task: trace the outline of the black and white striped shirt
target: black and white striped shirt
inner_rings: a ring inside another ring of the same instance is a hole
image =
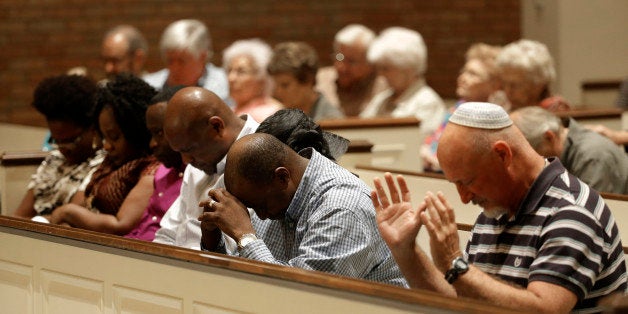
[[[525,287],[532,281],[543,281],[562,286],[576,294],[578,298],[575,310],[590,308],[595,306],[599,298],[616,291],[625,291],[627,287],[626,278],[626,269],[621,239],[613,215],[599,194],[577,178],[567,172],[558,159],[553,159],[532,185],[515,216],[510,218],[503,216],[492,220],[481,214],[477,220],[466,252],[471,263],[485,272],[499,277],[504,280]]]

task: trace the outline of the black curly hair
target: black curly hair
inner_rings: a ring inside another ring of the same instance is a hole
[[[317,151],[329,159],[334,160],[330,151],[329,145],[319,125],[314,122],[309,116],[299,109],[281,109],[264,120],[257,129],[256,133],[264,133],[272,135],[290,147],[297,152],[308,147],[312,147]]]
[[[93,126],[96,119],[95,100],[98,88],[96,83],[88,77],[76,75],[64,75],[66,74],[46,78],[39,83],[35,89],[32,104],[34,108],[45,116],[48,121],[61,121],[70,123],[85,128]]]
[[[106,107],[111,108],[116,122],[120,128],[126,140],[133,146],[139,148],[148,155],[150,152],[149,143],[152,136],[146,126],[145,115],[147,108],[151,103],[151,99],[157,94],[156,90],[141,79],[130,74],[124,73],[117,75],[103,87],[98,90],[96,103],[98,114]],[[95,124],[99,125],[97,119]]]

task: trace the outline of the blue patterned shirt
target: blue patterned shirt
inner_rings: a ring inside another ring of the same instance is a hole
[[[261,261],[320,271],[398,285],[408,286],[377,228],[374,209],[370,197],[370,190],[367,185],[350,172],[329,160],[312,149],[308,148],[299,153],[305,157],[310,157],[310,161],[283,220],[260,220],[256,215],[252,215],[252,222],[259,239],[249,244],[241,250],[240,256]]]

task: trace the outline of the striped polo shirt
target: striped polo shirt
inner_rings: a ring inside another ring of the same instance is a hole
[[[504,280],[525,287],[532,281],[543,281],[562,286],[576,294],[578,298],[575,310],[585,309],[594,307],[600,298],[613,292],[627,290],[626,269],[621,239],[613,215],[599,194],[576,177],[568,173],[557,158],[551,158],[550,163],[534,182],[520,206],[515,216],[509,218],[504,215],[495,219],[488,218],[482,214],[477,219],[466,252],[469,261],[486,273],[495,275]]]

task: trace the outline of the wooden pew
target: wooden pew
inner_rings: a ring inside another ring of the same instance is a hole
[[[5,123],[0,123],[0,152],[5,151],[41,150],[42,145],[48,130],[47,128],[37,127]]]
[[[362,119],[351,119],[329,120],[319,121],[321,128],[344,137],[352,141],[359,140],[367,140],[373,144],[372,150],[372,154],[363,154],[359,159],[351,158],[341,159],[338,163],[350,169],[356,163],[380,166],[393,166],[400,169],[417,170],[422,169],[422,163],[419,157],[419,149],[424,137],[419,128],[421,122],[417,119],[413,117],[411,118],[384,118]]]
[[[0,217],[0,242],[4,244],[0,254],[0,303],[5,313],[121,313],[125,312],[158,313],[403,313],[453,313],[464,312],[487,313],[509,313],[506,309],[491,306],[475,300],[449,298],[427,291],[406,289],[378,283],[215,254],[151,243],[88,231],[38,223],[9,217]]]
[[[605,80],[586,80],[581,83],[582,97],[579,103],[596,105],[603,104],[615,104],[619,94],[619,90],[622,79],[607,79]]]
[[[2,215],[10,215],[13,210],[19,205],[26,191],[28,183],[32,174],[34,174],[36,170],[47,154],[47,152],[37,151],[27,151],[15,152],[0,152],[0,202]]]
[[[580,107],[567,111],[559,112],[555,113],[560,117],[572,117],[580,124],[601,124],[615,130],[620,130],[623,126],[623,111],[621,108],[609,107]]]

